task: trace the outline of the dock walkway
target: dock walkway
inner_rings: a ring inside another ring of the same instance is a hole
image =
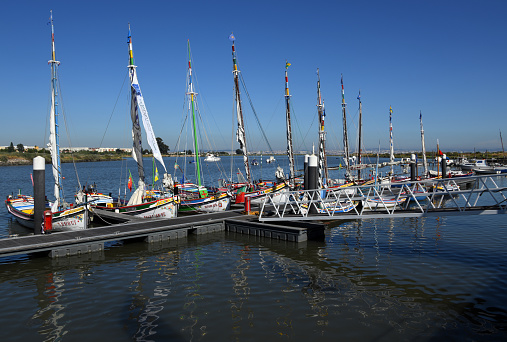
[[[108,226],[65,232],[0,239],[0,258],[16,255],[27,254],[48,254],[52,257],[70,256],[99,251],[103,251],[104,243],[136,239],[152,243],[187,237],[190,234],[202,234],[225,230],[233,232],[296,242],[302,242],[308,239],[316,239],[324,237],[324,226],[320,224],[305,224],[304,227],[296,223],[287,225],[283,223],[271,224],[259,223],[257,216],[246,215],[240,210],[235,210],[215,213],[191,215],[174,218],[140,219],[98,210],[98,215],[106,220],[123,220],[124,222]]]

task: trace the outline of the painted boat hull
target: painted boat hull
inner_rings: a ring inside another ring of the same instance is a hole
[[[119,206],[114,203],[107,204],[106,206],[98,205],[95,207],[105,210],[141,218],[170,218],[177,217],[178,206],[179,202],[177,195],[165,198],[161,198],[151,201],[129,206]]]
[[[267,188],[256,191],[245,193],[244,198],[250,198],[250,203],[252,204],[259,205],[264,203],[265,198],[268,194],[272,194],[271,201],[275,203],[283,202],[287,200],[286,196],[287,196],[286,192],[288,192],[289,188],[288,184],[284,182],[272,187]]]
[[[227,193],[216,196],[212,196],[204,198],[182,200],[179,207],[178,212],[203,212],[205,213],[226,211],[230,209],[231,199],[231,195]]]
[[[86,228],[88,224],[85,219],[85,212],[86,210],[84,206],[79,206],[77,207],[68,209],[52,213],[52,227],[51,231],[57,232],[62,231],[68,231],[81,230]],[[34,202],[32,197],[28,196],[20,196],[16,198],[10,197],[4,202],[9,213],[14,216],[17,222],[26,228],[35,229],[34,224]]]
[[[397,200],[396,199],[386,198],[367,198],[369,199],[363,200],[363,204],[364,210],[390,209],[400,205],[406,202],[407,198],[401,198]]]

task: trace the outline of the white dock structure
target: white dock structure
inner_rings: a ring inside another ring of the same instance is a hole
[[[273,201],[272,195],[267,196],[259,211],[259,221],[294,221],[309,220],[313,221],[367,219],[399,217],[409,217],[462,215],[507,214],[507,187],[497,185],[505,182],[506,173],[499,175],[488,175],[408,181],[357,186],[330,187],[322,189],[294,191],[289,192]]]

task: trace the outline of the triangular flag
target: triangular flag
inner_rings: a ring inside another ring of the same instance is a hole
[[[154,182],[156,182],[159,178],[158,168],[156,167],[155,166],[155,171]]]

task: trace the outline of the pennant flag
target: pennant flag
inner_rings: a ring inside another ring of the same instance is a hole
[[[155,173],[154,182],[155,182],[159,179],[159,175],[157,167],[155,167]]]
[[[443,153],[439,148],[438,153],[440,156],[443,156]]]
[[[233,42],[235,41],[235,38],[232,32],[230,36],[229,35],[229,40]]]
[[[291,67],[291,63],[287,62],[286,63],[286,67],[287,69],[290,65]]]
[[[128,186],[130,192],[131,191],[132,191],[133,182],[132,177],[129,169],[129,178],[127,186]]]

